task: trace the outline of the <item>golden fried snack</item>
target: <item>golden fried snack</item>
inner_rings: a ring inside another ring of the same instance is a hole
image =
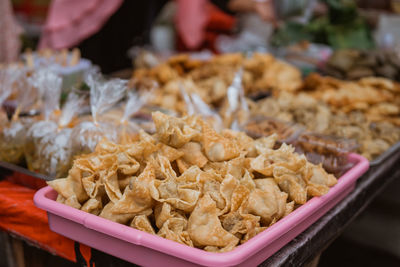
[[[256,95],[260,93],[275,91],[298,91],[302,86],[301,72],[297,68],[279,60],[268,54],[256,53],[249,57],[245,57],[242,53],[217,55],[206,61],[200,61],[196,59],[192,59],[189,55],[184,54],[173,56],[166,61],[152,68],[138,68],[133,74],[131,83],[136,84],[138,89],[148,89],[154,87],[148,84],[150,80],[160,85],[155,89],[154,96],[150,100],[150,104],[179,112],[181,114],[185,114],[187,110],[181,95],[181,88],[185,89],[187,93],[194,93],[200,96],[204,102],[210,105],[214,108],[220,108],[227,94],[227,91],[232,82],[235,75],[240,68],[243,68],[243,87],[246,95]]]
[[[59,194],[57,201],[116,222],[190,246],[214,252],[229,251],[250,239],[294,210],[294,204],[304,204],[310,197],[324,195],[336,182],[336,178],[325,172],[323,168],[307,161],[304,156],[297,155],[291,146],[283,145],[278,149],[274,149],[276,135],[255,140],[243,133],[228,130],[218,133],[204,121],[194,116],[178,118],[155,112],[152,117],[156,125],[156,132],[153,136],[140,131],[138,140],[128,144],[118,145],[106,140],[101,141],[97,146],[95,152],[76,158],[68,177],[48,182]]]
[[[359,84],[346,82],[348,91],[339,88],[342,81],[333,78],[320,76],[312,73],[305,81],[307,90],[296,94],[283,92],[278,95],[255,102],[250,101],[249,104],[252,120],[245,125],[245,129],[248,134],[254,137],[267,136],[273,129],[278,133],[279,139],[283,139],[297,128],[287,123],[272,123],[270,118],[263,118],[264,114],[280,120],[305,126],[306,130],[328,136],[333,136],[355,140],[358,146],[356,151],[370,160],[374,159],[400,140],[400,119],[398,95],[394,94],[392,89],[385,90],[369,87],[362,87],[360,83],[366,83],[370,78],[361,79]],[[314,153],[317,146],[313,145],[311,149],[304,150]],[[326,150],[320,153],[326,156],[333,154]],[[325,169],[333,171],[331,167],[324,165]],[[372,89],[373,93],[371,97],[367,95]],[[372,78],[368,83],[376,82]]]

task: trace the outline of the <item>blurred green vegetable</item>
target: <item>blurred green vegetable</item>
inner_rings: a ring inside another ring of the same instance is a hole
[[[349,48],[360,49],[370,49],[375,46],[371,37],[371,32],[363,18],[358,13],[357,6],[353,0],[324,0],[328,8],[328,13],[321,17],[314,18],[307,24],[302,24],[295,22],[286,22],[276,31],[271,40],[272,46],[285,46],[305,40],[310,42],[326,44],[331,46],[335,49],[345,49]]]

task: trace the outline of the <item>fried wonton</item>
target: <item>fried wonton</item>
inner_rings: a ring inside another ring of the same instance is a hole
[[[214,252],[226,252],[247,241],[293,211],[299,205],[304,204],[309,198],[326,194],[330,188],[336,184],[336,178],[325,171],[322,166],[312,164],[302,155],[297,154],[292,146],[284,144],[276,150],[276,134],[255,140],[243,133],[225,129],[220,133],[198,117],[194,116],[176,118],[158,112],[153,114],[157,132],[152,135],[140,131],[137,139],[121,144],[116,144],[103,139],[97,146],[95,152],[77,157],[67,177],[48,182],[58,193],[57,201],[89,213],[186,245]]]

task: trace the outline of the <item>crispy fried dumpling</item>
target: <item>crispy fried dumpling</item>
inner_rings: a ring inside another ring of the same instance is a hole
[[[139,216],[135,216],[130,225],[130,226],[134,228],[151,234],[155,234],[155,232],[147,216],[145,215],[137,215]]]
[[[254,141],[253,146],[256,151],[259,154],[257,155],[270,153],[274,146],[278,138],[278,135],[276,134],[272,134],[271,136],[265,137],[260,138]]]
[[[182,153],[183,151],[183,155],[182,157],[185,162],[189,164],[189,166],[194,165],[195,165],[201,168],[205,165],[208,161],[207,157],[203,154],[201,144],[200,144],[196,142],[188,142],[179,149]]]
[[[131,180],[131,184],[126,188],[121,198],[116,202],[112,209],[112,212],[122,214],[127,214],[125,213],[133,214],[141,212],[152,207],[153,205],[153,200],[150,193],[149,185],[155,178],[154,169],[152,165],[148,164],[144,170],[137,178],[135,177]]]
[[[153,120],[155,125],[159,140],[163,143],[171,146],[177,148],[181,147],[190,141],[194,138],[199,135],[199,132],[191,127],[185,123],[184,119],[172,117],[164,114],[160,112],[155,112],[152,114]]]
[[[252,149],[254,146],[254,140],[243,132],[234,131],[229,129],[224,129],[221,133],[224,137],[230,139],[234,139],[238,145],[240,150],[243,151],[247,151],[247,156],[254,156],[254,150]]]
[[[110,201],[109,203],[105,205],[99,216],[112,221],[123,224],[127,224],[130,221],[136,216],[142,214],[147,216],[151,214],[152,213],[152,209],[148,209],[141,212],[139,213],[141,214],[135,213],[117,213],[113,212],[114,203]]]
[[[187,220],[184,218],[177,217],[175,218],[171,218],[164,222],[162,228],[158,231],[157,235],[168,239],[174,241],[193,247],[193,243],[187,231]]]
[[[101,200],[94,198],[92,198],[85,202],[81,208],[81,210],[95,215],[99,215],[103,207],[102,204]]]
[[[48,183],[59,193],[57,201],[81,210],[179,243],[214,252],[226,252],[247,241],[289,214],[299,205],[306,203],[309,198],[325,194],[337,181],[335,177],[327,173],[321,166],[308,162],[304,155],[296,154],[292,146],[284,144],[278,149],[274,149],[276,141],[276,134],[255,140],[243,133],[227,130],[218,133],[209,125],[198,117],[194,116],[176,118],[156,112],[153,116],[157,131],[153,136],[141,131],[136,139],[123,144],[117,144],[104,140],[98,143],[95,152],[77,157],[67,178],[56,180]]]
[[[223,228],[232,234],[240,238],[244,235],[246,235],[250,238],[256,235],[256,227],[260,227],[260,217],[249,214],[243,214],[238,211],[236,211],[222,216],[222,220],[221,220]]]
[[[287,194],[280,191],[279,187],[277,185],[273,179],[269,178],[265,179],[256,179],[254,180],[256,187],[250,194],[243,210],[244,213],[249,213],[261,217],[261,221],[263,225],[268,225],[275,219],[277,220],[284,216],[286,209],[286,204]]]
[[[227,231],[223,228],[220,221],[218,217],[220,211],[217,208],[215,203],[209,195],[210,194],[205,194],[199,201],[197,205],[191,214],[188,221],[188,232],[191,239],[196,246],[213,246],[221,248],[227,248],[232,249],[236,246],[239,241],[239,239]]]
[[[294,153],[294,148],[289,145],[284,144],[277,150],[271,150],[269,153],[261,154],[256,158],[252,159],[250,165],[252,169],[266,176],[267,177],[271,177],[275,167],[280,166],[284,167],[295,172],[297,172],[304,167],[307,161],[304,155],[299,155]]]
[[[287,193],[289,195],[289,199],[294,201],[297,204],[302,204],[306,203],[307,199],[307,184],[303,179],[301,174],[292,171],[284,167],[278,166],[274,167],[273,176],[277,184],[279,185],[280,189]]]
[[[150,155],[158,150],[159,148],[155,143],[156,141],[149,135],[143,131],[141,130],[139,133],[140,137],[140,141],[132,143],[133,144],[127,145],[126,144],[127,150],[126,148],[126,153],[134,158],[141,163]]]
[[[81,177],[82,172],[77,166],[73,166],[69,173],[68,178],[56,179],[47,183],[62,196],[66,201],[71,198],[76,199],[76,203],[83,204],[89,197],[83,187]]]
[[[117,202],[122,196],[121,190],[120,190],[119,186],[117,170],[118,170],[118,166],[119,165],[115,164],[116,156],[112,158],[111,157],[106,159],[106,161],[114,161],[114,165],[113,163],[109,168],[101,170],[99,174],[100,179],[104,185],[105,190],[107,195],[112,202]]]
[[[240,151],[237,145],[234,141],[224,137],[215,132],[211,127],[204,123],[203,127],[203,135],[202,144],[206,155],[209,160],[215,162],[229,160],[239,156]]]
[[[123,174],[126,175],[133,175],[139,170],[140,166],[139,162],[136,161],[135,158],[130,155],[125,151],[121,151],[116,154],[118,163],[118,171]]]
[[[184,152],[176,149],[167,145],[161,144],[160,143],[161,147],[160,154],[165,157],[171,162],[172,162],[178,159],[183,156],[184,156]]]
[[[161,228],[166,221],[171,218],[185,218],[184,214],[183,213],[179,211],[174,209],[171,205],[165,202],[163,203],[157,203],[154,209],[155,222],[157,227]]]
[[[323,169],[321,164],[317,165],[314,165],[310,163],[306,165],[311,168],[311,177],[307,180],[308,188],[307,186],[307,191],[310,196],[321,196],[325,194],[329,191],[329,188],[333,186],[337,183],[337,179],[331,174],[329,174]]]
[[[151,196],[156,200],[160,202],[166,202],[170,204],[175,208],[180,209],[186,212],[192,211],[201,193],[200,187],[197,183],[182,181],[178,181],[176,175],[169,162],[165,157],[159,156],[159,159],[161,167],[161,171],[165,174],[165,178],[163,181],[157,180],[150,182],[150,188]]]

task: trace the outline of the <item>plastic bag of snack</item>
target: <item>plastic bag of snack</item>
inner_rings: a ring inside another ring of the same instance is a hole
[[[44,136],[37,145],[36,149],[38,152],[39,158],[37,162],[37,167],[36,171],[49,176],[58,178],[66,175],[71,166],[72,160],[70,144],[71,144],[71,135],[74,124],[73,120],[76,116],[84,103],[84,98],[79,98],[76,94],[70,93],[63,107],[57,123],[57,128],[51,127],[53,131]]]
[[[323,135],[315,133],[305,132],[292,142],[296,149],[296,152],[304,154],[309,161],[315,164],[322,163],[324,169],[328,172],[333,174],[337,177],[339,177],[353,166],[354,163],[348,162],[348,154],[355,151],[357,148],[357,143],[353,140]]]
[[[249,109],[245,98],[243,86],[242,82],[243,78],[243,68],[240,68],[236,73],[230,86],[228,87],[226,101],[223,106],[221,111],[221,115],[223,119],[225,127],[230,128],[234,130],[240,130],[242,125],[248,120],[249,114]]]
[[[30,78],[30,84],[38,90],[42,105],[41,111],[43,115],[43,120],[34,123],[29,129],[26,135],[24,150],[25,157],[28,168],[33,171],[40,171],[41,159],[39,148],[43,138],[57,131],[58,126],[55,120],[58,112],[59,114],[59,104],[61,92],[62,79],[49,68],[43,68],[33,74]]]
[[[187,109],[187,115],[198,115],[202,116],[204,120],[210,123],[213,127],[213,128],[219,132],[223,129],[223,125],[222,119],[219,114],[215,111],[208,105],[207,105],[199,95],[195,93],[191,93],[190,96],[182,86],[181,89],[181,93],[186,105]]]
[[[71,135],[72,143],[72,156],[93,152],[98,142],[105,138],[111,141],[117,142],[118,137],[117,126],[119,121],[101,120],[101,115],[102,115],[124,97],[126,89],[127,83],[126,81],[119,79],[115,79],[107,81],[104,81],[100,75],[91,73],[86,78],[86,83],[90,88],[90,105],[92,117],[92,121],[84,121],[75,127]]]
[[[24,143],[26,132],[35,119],[26,112],[30,107],[34,101],[35,92],[35,88],[27,85],[27,75],[26,70],[15,66],[11,66],[2,73],[1,83],[0,104],[2,106],[7,98],[14,97],[13,101],[9,103],[8,107],[9,114],[5,115],[1,122],[0,141],[0,160],[16,164],[22,164],[24,157]],[[23,117],[20,115],[29,115]]]
[[[151,94],[150,92],[145,92],[140,95],[137,93],[129,92],[127,101],[124,109],[124,113],[120,121],[120,124],[118,128],[118,137],[119,143],[123,144],[130,143],[134,140],[136,135],[139,131],[141,129],[140,126],[133,121],[129,119],[142,108],[146,103]]]

